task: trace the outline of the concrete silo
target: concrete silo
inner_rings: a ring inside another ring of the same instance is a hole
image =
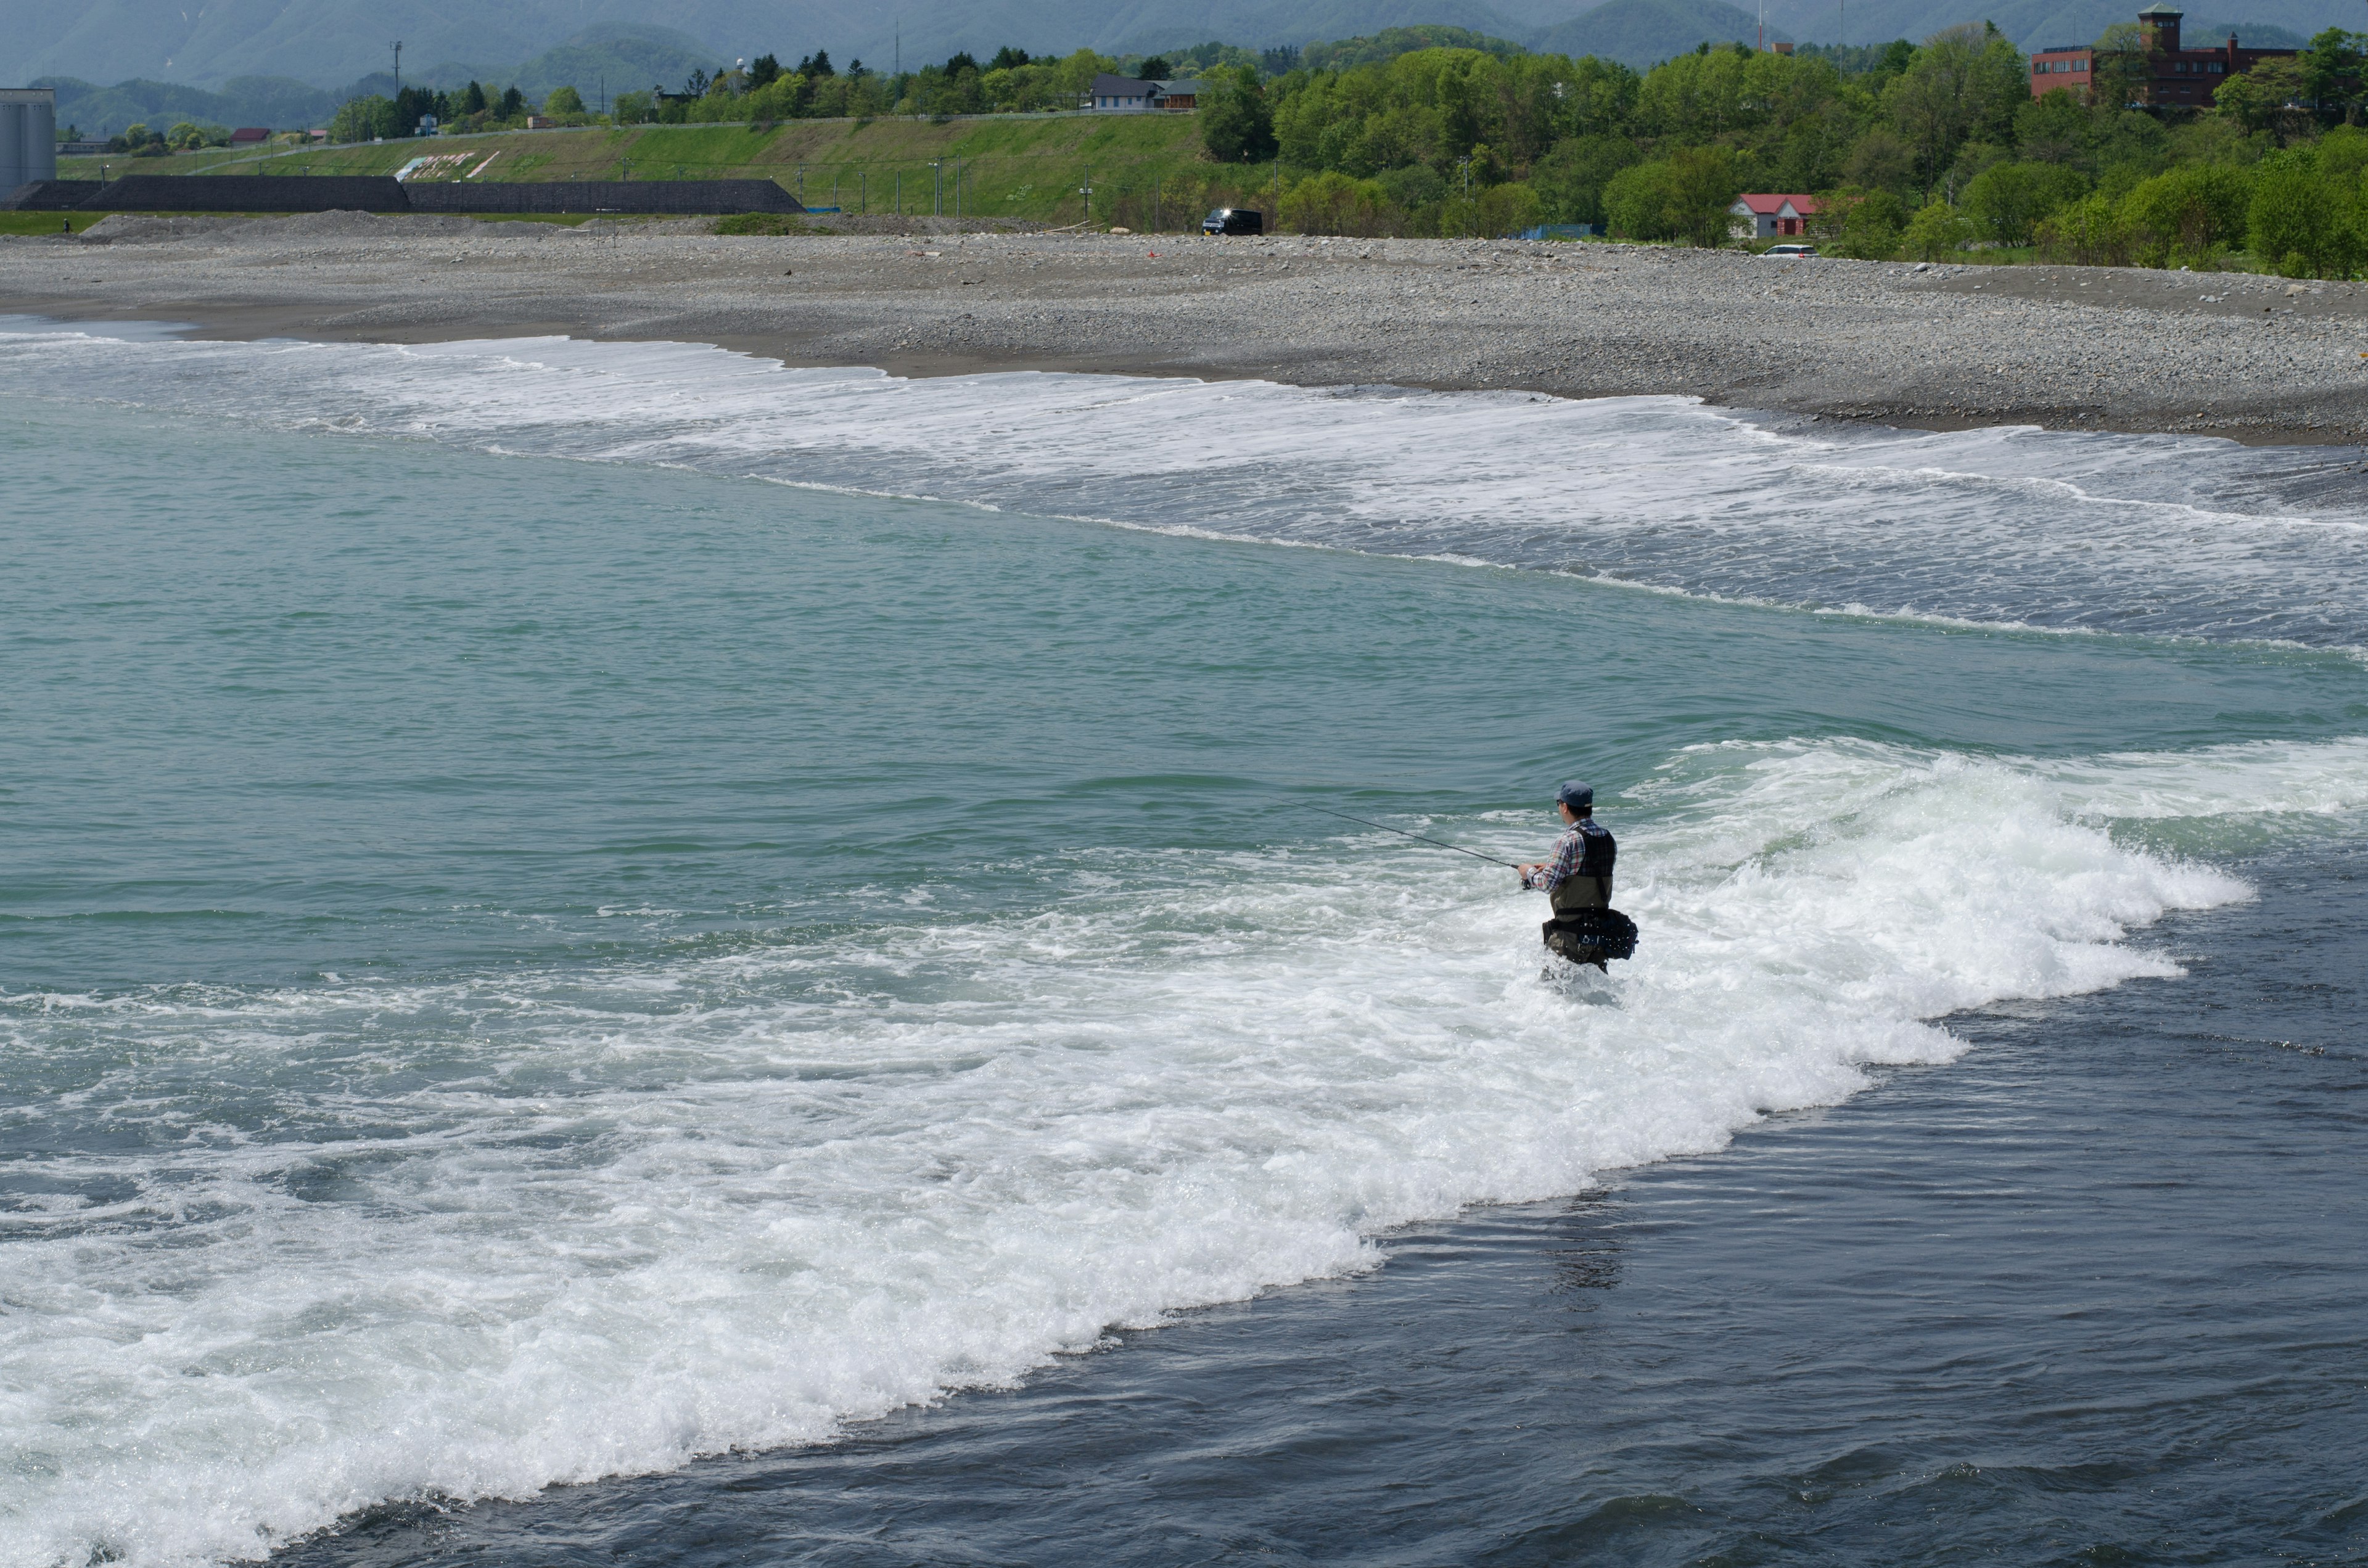
[[[51,88],[0,89],[0,199],[23,184],[56,179],[55,92]]]

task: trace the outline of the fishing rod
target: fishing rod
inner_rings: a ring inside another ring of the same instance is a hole
[[[1308,810],[1328,814],[1370,827],[1412,838],[1508,869],[1521,869],[1517,863],[1505,861],[1448,842],[1303,801]]]

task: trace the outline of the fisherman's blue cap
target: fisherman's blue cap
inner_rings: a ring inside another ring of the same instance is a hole
[[[1576,810],[1592,808],[1593,789],[1585,783],[1571,781],[1562,785],[1558,792],[1558,801]]]

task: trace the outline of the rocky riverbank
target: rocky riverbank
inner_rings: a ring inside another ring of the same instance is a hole
[[[72,318],[185,320],[206,335],[404,341],[538,334],[713,342],[803,365],[866,364],[913,375],[1020,368],[1460,388],[1520,388],[1566,396],[1676,392],[1740,406],[1941,426],[1994,423],[2215,434],[2256,441],[2353,442],[2368,433],[2368,287],[2231,274],[1774,260],[1733,253],[1599,244],[956,233],[717,237],[703,222],[582,226],[335,213],[284,220],[112,218],[81,235],[0,240],[0,310]]]

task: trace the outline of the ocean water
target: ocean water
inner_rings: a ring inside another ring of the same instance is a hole
[[[241,346],[16,321],[0,333],[10,570],[0,575],[0,1562],[505,1559],[1556,1561],[1597,1547],[1651,1561],[2334,1561],[2362,1552],[2358,921],[2368,780],[2368,524],[2354,455],[2099,436],[1850,432],[1688,404],[1022,375],[909,382],[668,345]],[[1520,858],[1543,852],[1554,782],[1594,780],[1645,945],[1608,980],[1548,972],[1510,873],[1320,814],[1325,805]],[[1395,1399],[1351,1399],[1450,1327],[1465,1354]],[[1645,1330],[1572,1337],[1540,1303],[1571,1290]],[[2008,1449],[2021,1483],[1953,1485]],[[2056,1338],[2066,1381],[2014,1371]]]

